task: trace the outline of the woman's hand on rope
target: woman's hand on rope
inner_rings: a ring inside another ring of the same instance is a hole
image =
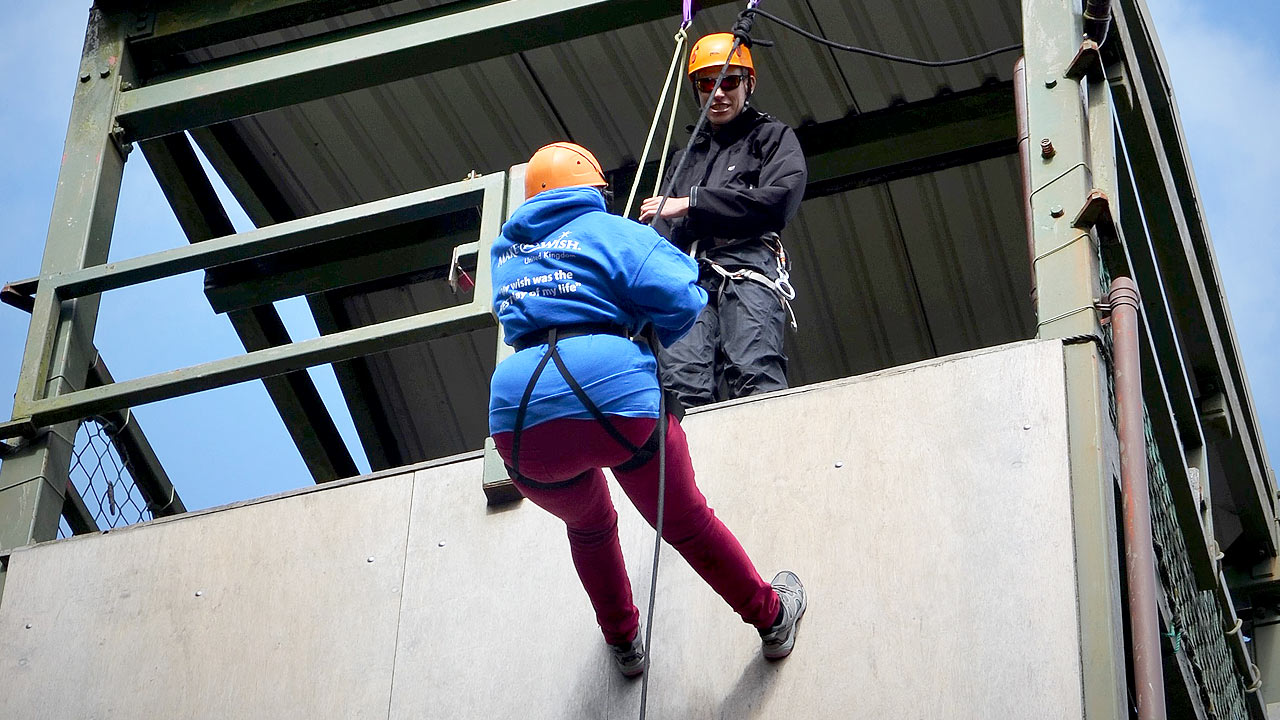
[[[689,197],[668,197],[664,204],[660,195],[643,200],[640,211],[639,221],[643,223],[652,219],[661,204],[661,218],[668,220],[684,217],[688,214]]]

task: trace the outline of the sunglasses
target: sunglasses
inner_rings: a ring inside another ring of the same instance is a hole
[[[746,79],[749,76],[745,74],[736,74],[732,75],[726,75],[719,86],[725,91],[730,92],[737,89]],[[703,77],[694,80],[695,87],[699,92],[708,94],[714,92],[716,77]]]

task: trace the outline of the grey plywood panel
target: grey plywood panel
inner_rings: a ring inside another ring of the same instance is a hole
[[[742,624],[670,548],[663,550],[651,674],[650,718],[1080,718],[1081,678],[1062,351],[1053,341],[1023,343],[692,412],[685,420],[702,489],[766,576],[788,567],[804,578],[812,598],[794,655],[778,664],[764,662],[755,630]],[[640,686],[615,672],[573,569],[560,522],[528,503],[489,510],[480,491],[481,458],[394,475],[20,551],[12,558],[0,622],[0,718],[252,717],[317,718],[590,718],[635,716]],[[646,603],[651,532],[627,502],[620,501],[620,530],[638,602]]]
[[[0,616],[0,715],[14,720],[88,718],[385,718],[393,662],[411,484],[411,476],[401,476],[36,547],[12,555]]]
[[[671,550],[665,551],[660,580],[650,701],[651,717],[1081,718],[1078,633],[1061,348],[1057,343],[1029,343],[693,414],[686,419],[701,488],[767,576],[784,567],[799,571],[813,598],[794,655],[782,664],[762,661],[755,632],[741,623]],[[486,510],[477,493],[480,461],[418,473],[391,718],[517,717],[536,718],[629,717],[638,707],[639,683],[621,681],[612,668],[570,561],[561,524],[529,503],[500,512]],[[634,509],[619,502],[621,533],[638,602],[647,602],[647,567],[652,538]],[[750,443],[724,441],[726,428]]]

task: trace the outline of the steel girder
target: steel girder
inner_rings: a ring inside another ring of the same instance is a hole
[[[679,13],[679,3],[669,0],[504,0],[441,16],[395,18],[382,29],[328,42],[307,41],[300,49],[283,48],[266,56],[136,88],[122,95],[116,117],[129,140],[142,140],[471,63],[667,17]],[[720,4],[729,0],[704,0],[703,6]]]
[[[59,176],[41,271],[43,277],[106,262],[126,155],[112,135],[112,120],[122,80],[132,76],[124,31],[117,18],[95,7],[90,13]],[[0,553],[18,546],[55,537],[64,499],[74,439],[78,418],[67,418],[46,428],[0,466]],[[15,401],[15,416],[21,415],[19,408],[43,397],[84,387],[93,355],[92,340],[99,304],[97,298],[85,298],[66,304],[59,302],[50,284],[38,288],[32,311],[44,317],[60,317],[56,335],[44,324],[33,323],[29,331]]]

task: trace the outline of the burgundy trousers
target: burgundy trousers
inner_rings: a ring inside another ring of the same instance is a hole
[[[538,488],[516,481],[525,497],[565,522],[574,566],[592,604],[606,641],[614,645],[634,639],[640,623],[619,542],[616,511],[612,503],[605,475],[600,468],[623,464],[631,455],[594,420],[557,419],[528,428],[522,433],[519,472],[534,481],[555,482],[579,478],[561,488]],[[666,448],[666,496],[663,537],[745,622],[764,629],[773,623],[779,611],[779,601],[770,584],[763,580],[735,536],[715,515],[696,485],[686,437],[677,421],[669,415]],[[659,461],[656,457],[632,472],[614,472],[620,486],[651,526],[656,522]],[[642,445],[652,432],[656,419],[609,416],[614,425],[635,445]],[[509,466],[512,434],[508,431],[493,436],[500,455]]]

